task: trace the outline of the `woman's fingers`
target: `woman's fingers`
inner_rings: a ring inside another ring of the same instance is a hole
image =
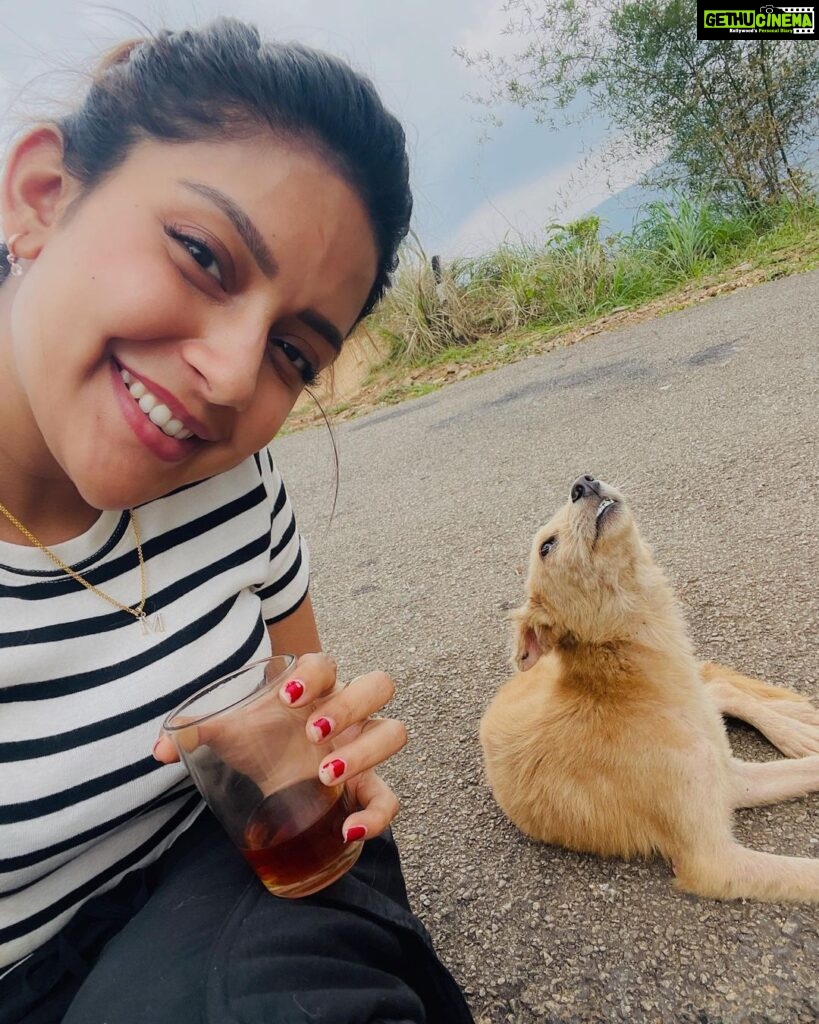
[[[336,682],[336,662],[331,656],[324,653],[312,653],[300,657],[285,681],[279,688],[278,696],[284,703],[298,706],[310,703],[332,691]],[[157,739],[152,752],[154,757],[164,763],[172,763],[179,760],[179,754],[174,741],[164,733]],[[208,742],[209,738],[202,729],[194,735],[194,730],[190,729],[177,734],[179,742],[188,749],[193,749],[201,742]]]
[[[347,780],[381,763],[399,751],[407,742],[407,733],[404,724],[396,719],[374,719],[365,723],[356,737],[334,748],[323,761],[319,769],[319,778],[327,785],[334,785]]]
[[[302,706],[310,703],[331,692],[336,684],[336,661],[329,655],[322,652],[304,655],[298,660],[279,690],[279,695],[283,703],[294,706]]]
[[[391,677],[384,672],[371,672],[356,678],[345,688],[336,691],[322,701],[306,724],[307,733],[312,742],[320,743],[331,740],[335,749],[320,765],[319,777],[326,785],[334,785],[352,778],[380,764],[399,751],[407,742],[406,729],[402,722],[392,719],[371,719],[372,715],[383,708],[394,695],[395,685]]]
[[[164,732],[157,740],[154,745],[152,752],[154,758],[162,763],[169,764],[179,761],[179,753],[173,741]]]
[[[390,823],[399,811],[399,801],[391,789],[375,771],[369,770],[357,776],[348,786],[353,800],[362,807],[346,819],[343,825],[343,834],[348,842],[373,837],[381,833]]]
[[[394,695],[395,685],[390,676],[382,672],[371,672],[356,678],[344,689],[336,689],[336,663],[332,657],[323,653],[314,653],[300,658],[279,688],[278,696],[284,703],[298,707],[320,701],[319,705],[306,723],[307,736],[315,743],[333,740],[336,749],[321,765],[319,776],[328,785],[347,780],[378,765],[397,752],[405,745],[407,738],[405,725],[393,719],[372,720],[370,716],[384,707]],[[153,756],[161,762],[171,763],[179,759],[177,744],[164,733],[158,739],[153,749]],[[194,728],[178,733],[177,740],[187,748],[210,740]],[[188,733],[197,734],[195,741]]]
[[[322,742],[329,739],[339,740],[346,729],[358,723],[364,723],[369,717],[382,709],[392,698],[395,692],[395,684],[390,676],[382,672],[371,672],[357,678],[350,682],[348,686],[335,692],[324,700],[316,712],[307,722],[307,734],[315,742]]]
[[[200,729],[194,725],[186,727],[187,723],[195,721],[195,718],[175,717],[174,722],[178,729],[173,735],[163,731],[155,743],[152,752],[155,759],[164,763],[173,763],[180,760],[179,747],[187,751],[195,750],[199,743],[207,741],[200,737]]]

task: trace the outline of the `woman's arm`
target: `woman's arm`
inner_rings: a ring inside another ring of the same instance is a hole
[[[284,618],[268,626],[268,630],[274,654],[293,654],[300,658],[303,654],[321,651],[321,646],[309,593],[296,610]]]

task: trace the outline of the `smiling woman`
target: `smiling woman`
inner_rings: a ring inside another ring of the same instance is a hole
[[[267,444],[281,426],[304,385],[331,362],[368,299],[378,260],[369,218],[359,195],[305,144],[282,144],[267,134],[226,145],[208,142],[163,143],[148,139],[135,144],[127,160],[86,194],[63,171],[58,130],[42,128],[19,144],[8,165],[12,193],[6,218],[12,225],[30,225],[15,246],[22,257],[37,256],[16,289],[14,347],[18,375],[42,437],[41,478],[49,478],[55,461],[71,480],[81,499],[94,509],[127,508],[228,469]],[[207,178],[206,189],[189,187],[193,174]],[[172,437],[157,420],[157,412],[176,427]],[[40,518],[45,512],[41,483],[37,495]],[[43,372],[59,358],[60,375]],[[36,519],[32,508],[18,517]],[[52,203],[59,211],[50,221]]]
[[[81,107],[70,116],[32,128],[18,140],[7,159],[0,200],[6,243],[0,253],[0,583],[0,764],[0,1023],[112,1020],[128,1024],[196,1019],[293,1020],[294,1006],[325,1022],[469,1021],[469,1010],[408,905],[389,825],[398,800],[374,770],[406,742],[402,723],[372,716],[386,705],[395,687],[385,672],[371,672],[341,687],[333,660],[321,652],[309,597],[307,551],[268,446],[300,394],[338,355],[344,339],[387,287],[412,210],[403,132],[367,81],[337,59],[300,47],[262,43],[254,29],[228,19],[200,29],[127,42],[103,60]],[[273,651],[300,656],[280,699],[303,707],[322,702],[306,726],[311,742],[332,740],[333,756],[317,773],[321,784],[346,784],[352,810],[341,825],[345,842],[369,838],[354,870],[308,902],[275,900],[257,883],[203,805],[168,738],[158,738],[162,718],[202,685]]]

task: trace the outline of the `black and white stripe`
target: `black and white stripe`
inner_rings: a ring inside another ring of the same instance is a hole
[[[201,802],[182,767],[159,765],[150,754],[164,716],[201,685],[271,652],[266,626],[290,614],[306,596],[309,562],[281,479],[266,449],[226,474],[184,488],[137,509],[148,583],[148,613],[161,612],[167,632],[144,636],[140,624],[58,570],[37,549],[0,542],[0,973],[56,933],[88,898],[114,886],[127,871],[150,862],[166,849],[201,810]],[[127,513],[109,512],[85,534],[52,549],[104,592],[129,605],[139,600],[138,559]]]

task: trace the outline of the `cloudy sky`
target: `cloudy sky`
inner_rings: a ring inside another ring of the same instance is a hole
[[[473,254],[490,248],[504,238],[536,238],[549,223],[582,215],[637,178],[642,167],[623,167],[616,182],[609,183],[594,158],[602,127],[592,123],[555,133],[535,124],[530,114],[511,108],[501,111],[505,123],[484,140],[479,108],[466,97],[483,89],[479,77],[452,53],[457,45],[476,52],[510,45],[503,33],[502,0],[277,0],[136,0],[107,5],[71,0],[0,0],[0,108],[3,142],[24,119],[54,108],[54,101],[78,86],[74,71],[100,50],[137,32],[113,7],[137,16],[151,28],[199,25],[217,14],[228,12],[256,23],[265,36],[298,40],[340,55],[371,76],[388,106],[404,123],[409,140],[415,199],[415,230],[427,254]]]

